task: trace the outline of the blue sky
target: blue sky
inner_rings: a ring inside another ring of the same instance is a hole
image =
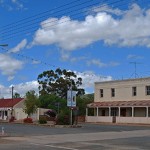
[[[118,1],[120,0],[92,0],[43,0],[0,0],[0,44],[8,43],[8,47],[0,47],[0,97],[11,97],[11,86],[14,85],[14,92],[17,92],[23,95],[29,90],[33,90],[38,91],[37,76],[44,71],[59,68],[73,71],[84,80],[82,86],[88,94],[94,92],[94,82],[109,80],[115,80],[139,77],[146,77],[150,76],[150,63],[149,59],[150,51],[150,1],[146,0],[127,0]]]

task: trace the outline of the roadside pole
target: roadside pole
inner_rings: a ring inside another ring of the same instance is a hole
[[[70,123],[72,126],[72,80],[71,82],[71,105],[70,109],[71,109],[70,119]]]
[[[69,90],[67,92],[67,105],[70,109],[70,125],[74,124],[73,123],[73,108],[77,107],[76,106],[76,91],[73,91],[72,88],[72,83],[71,81],[71,86]]]

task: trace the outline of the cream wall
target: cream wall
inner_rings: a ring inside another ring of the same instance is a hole
[[[146,95],[145,86],[150,86],[150,78],[142,78],[138,79],[122,80],[113,81],[99,82],[97,82],[95,84],[95,89],[94,100],[95,102],[104,101],[122,101],[139,100],[148,100],[150,99],[150,95]],[[137,94],[136,96],[132,96],[132,87],[134,87],[134,85],[137,89]],[[115,88],[115,97],[111,97],[111,88]],[[103,96],[101,99],[100,94],[100,89],[103,89]]]
[[[13,107],[15,108],[24,108],[25,107],[24,104],[25,99],[22,100]]]
[[[17,120],[21,120],[27,117],[27,115],[23,110],[22,108],[15,108],[13,112],[16,119]]]

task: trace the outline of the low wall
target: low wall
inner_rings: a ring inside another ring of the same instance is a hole
[[[129,124],[129,123],[133,124],[131,123],[136,124],[150,124],[150,117],[117,117],[116,115],[115,120],[114,122],[113,121],[113,117],[111,116],[86,116],[86,122],[94,122],[92,123],[97,122],[110,123],[124,123]]]
[[[95,116],[86,116],[86,122],[101,122],[108,123],[112,123],[112,116],[108,117],[110,116],[104,117],[106,116],[97,116],[99,117]]]
[[[150,124],[150,117],[116,117],[116,123],[134,123],[137,124],[135,123],[140,124]]]

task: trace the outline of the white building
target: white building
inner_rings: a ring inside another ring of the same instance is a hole
[[[8,122],[12,115],[13,116],[15,117],[15,120],[22,120],[27,117],[27,115],[24,111],[24,106],[25,108],[24,103],[25,99],[21,98],[16,98],[12,99],[0,99],[0,120],[8,120]],[[37,113],[35,113],[30,116],[34,121],[39,120],[39,116],[41,115],[45,115],[43,114],[48,110],[50,109],[48,109],[38,108],[36,112]]]
[[[139,78],[137,79],[119,80],[115,81],[97,82],[95,84],[94,103],[88,104],[86,114],[86,121],[89,122],[93,122],[122,123],[135,123],[150,124],[150,78]],[[93,109],[93,115],[89,115],[89,109]]]

